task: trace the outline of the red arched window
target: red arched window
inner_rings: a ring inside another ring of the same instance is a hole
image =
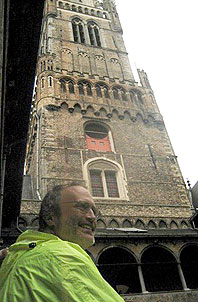
[[[86,137],[87,147],[89,150],[93,150],[103,152],[109,152],[111,151],[111,147],[109,137],[109,133],[108,131],[103,125],[95,123],[91,123],[86,125],[85,130]]]

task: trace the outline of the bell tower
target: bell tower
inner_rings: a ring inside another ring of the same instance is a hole
[[[91,252],[105,277],[120,293],[142,293],[154,290],[146,284],[140,263],[142,253],[158,239],[165,249],[172,248],[172,253],[179,252],[165,233],[191,228],[189,220],[192,214],[191,204],[188,198],[185,185],[161,115],[158,108],[147,74],[142,70],[138,70],[141,85],[135,81],[130,65],[122,34],[122,29],[114,0],[46,0],[38,60],[35,95],[33,99],[26,159],[26,172],[31,178],[35,201],[22,201],[21,216],[30,215],[36,221],[40,201],[48,190],[56,184],[64,184],[73,180],[87,185],[102,215],[98,222],[98,230],[96,236],[96,245],[92,247]],[[131,268],[130,278],[126,280],[125,265],[118,271],[115,263],[118,259],[125,264],[125,260],[136,265]],[[182,290],[188,288],[178,271],[173,277],[176,287]],[[157,248],[153,250],[153,254],[164,256]],[[146,262],[149,258],[149,253],[143,256]],[[112,272],[108,267],[109,262],[112,266]],[[134,273],[137,278],[133,279]]]

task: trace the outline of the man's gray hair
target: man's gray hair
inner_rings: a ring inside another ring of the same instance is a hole
[[[81,183],[75,182],[71,182],[71,183],[63,185],[57,185],[52,188],[45,196],[41,203],[41,206],[39,214],[39,231],[42,231],[49,227],[47,221],[48,220],[52,218],[53,216],[58,217],[62,214],[61,213],[59,204],[61,197],[61,195],[62,191],[70,187],[77,186],[86,187]]]

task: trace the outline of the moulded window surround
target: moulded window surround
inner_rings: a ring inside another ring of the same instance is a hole
[[[141,93],[137,93],[137,97],[139,102],[142,103],[143,103],[143,101]]]
[[[72,20],[72,26],[73,32],[74,42],[80,43],[84,44],[85,42],[85,38],[83,25],[80,19],[76,18]]]
[[[61,92],[64,93],[66,92],[66,89],[65,82],[61,81],[61,85],[60,83],[61,87]]]
[[[92,96],[92,91],[91,84],[85,81],[81,82],[79,82],[78,85],[79,93],[80,95],[84,95],[85,94],[85,90],[88,96]]]
[[[132,91],[130,91],[130,97],[132,102],[134,103],[135,101],[135,93]]]
[[[79,93],[80,95],[84,95],[84,87],[83,83],[79,83],[78,86],[79,89]]]
[[[102,97],[109,98],[110,96],[109,97],[109,92],[108,87],[103,84],[97,84],[96,87],[96,92],[98,97]],[[102,90],[103,88],[103,92]]]
[[[76,6],[74,5],[72,5],[72,11],[76,11]]]
[[[93,22],[89,22],[88,25],[88,31],[91,45],[96,46],[102,47],[101,46],[101,42],[99,32],[98,26]]]
[[[45,79],[43,78],[41,78],[41,88],[44,88],[45,86]]]
[[[78,12],[82,13],[83,11],[82,12],[82,7],[78,7]]]
[[[119,96],[118,89],[117,88],[113,88],[112,91],[113,91],[113,95],[115,100],[119,100]]]
[[[72,95],[73,94],[75,93],[74,88],[74,83],[71,81],[68,82],[69,91]]]
[[[53,85],[53,78],[54,77],[50,76],[48,78],[48,87],[52,87]]]
[[[88,83],[86,86],[87,90],[87,94],[88,96],[92,96],[92,92],[91,85]]]
[[[65,93],[68,89],[69,93],[74,94],[75,92],[74,88],[74,84],[72,80],[68,79],[62,79],[61,82],[61,92],[64,93]]]
[[[99,11],[97,11],[97,16],[100,17],[101,17],[101,12]]]
[[[107,87],[105,85],[104,88],[104,94],[105,98],[109,98],[109,92]]]
[[[126,182],[124,170],[120,164],[114,161],[100,157],[96,157],[86,161],[83,168],[83,176],[91,192],[93,191],[94,198],[109,199],[117,199],[128,200],[126,189]],[[101,196],[95,196],[100,195]],[[102,190],[101,188],[102,185]]]
[[[102,97],[101,86],[100,85],[96,85],[96,89],[97,97]]]
[[[127,98],[126,93],[124,89],[121,89],[122,100],[125,101],[127,101]]]

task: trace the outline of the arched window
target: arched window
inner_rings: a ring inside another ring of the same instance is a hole
[[[101,17],[101,12],[99,11],[97,11],[97,16],[100,17]]]
[[[84,87],[83,83],[79,83],[78,86],[79,89],[79,93],[80,95],[84,95]]]
[[[122,88],[119,90],[121,90],[121,94],[122,98],[123,101],[127,101],[126,91]]]
[[[74,85],[73,81],[68,81],[69,92],[73,94],[74,92]]]
[[[79,93],[80,95],[84,95],[85,94],[85,90],[88,96],[92,96],[92,91],[91,84],[89,82],[85,81],[82,80],[82,81],[78,83]]]
[[[124,180],[124,176],[122,166],[118,163],[114,161],[107,159],[102,158],[104,157],[96,157],[86,161],[84,166],[83,173],[91,193],[93,197],[105,199],[117,199],[128,200],[126,189],[126,184]]]
[[[87,88],[87,94],[88,96],[92,96],[92,91],[91,86],[88,82],[86,86]]]
[[[76,18],[72,20],[72,25],[74,40],[75,42],[82,43],[84,44],[85,42],[85,38],[83,25],[81,20],[77,18]]]
[[[198,246],[196,245],[189,245],[184,248],[181,253],[180,258],[182,270],[184,274],[185,280],[189,289],[198,289],[198,279],[196,275],[196,273],[198,269],[198,257],[197,259],[198,251]]]
[[[85,14],[89,14],[89,12],[88,8],[85,8]]]
[[[72,5],[72,11],[76,11],[76,6],[74,5]]]
[[[131,90],[130,93],[130,97],[132,102],[135,103],[135,95],[134,91]]]
[[[109,98],[109,92],[107,86],[104,86],[104,94],[105,98]]]
[[[112,90],[113,91],[113,95],[115,100],[119,100],[119,95],[118,90],[115,86]]]
[[[137,98],[140,103],[143,103],[142,95],[139,91],[137,94]]]
[[[109,136],[109,132],[106,127],[100,124],[96,123],[90,123],[86,125],[85,130],[87,146],[88,149],[91,150],[99,151],[103,152],[107,152],[111,151],[111,148]]]
[[[64,93],[67,91],[69,91],[69,93],[73,94],[75,93],[74,88],[74,83],[71,79],[67,78],[69,79],[65,78],[67,79],[61,79],[61,92]]]
[[[149,292],[164,291],[182,290],[183,289],[179,275],[176,259],[174,257],[169,251],[164,248],[160,247],[150,247],[143,253],[141,261],[142,263],[142,269],[143,275],[145,280],[146,288]]]
[[[89,175],[88,175],[91,193],[93,197],[114,198],[121,198],[120,193],[121,184],[119,182],[120,172],[118,167],[111,162],[103,160],[96,160],[91,163],[88,168]]]
[[[93,45],[101,47],[101,43],[100,38],[98,26],[92,21],[88,23],[88,29],[90,41],[91,45]]]
[[[82,7],[81,8],[79,5],[78,10],[81,14],[83,11],[82,12]]]
[[[101,86],[97,84],[96,87],[96,92],[98,97],[102,97]]]
[[[43,89],[45,86],[45,79],[43,78],[41,78],[41,88]]]
[[[53,85],[53,77],[52,76],[48,76],[48,87],[52,87]]]
[[[109,91],[108,87],[104,84],[103,83],[100,83],[96,84],[96,92],[98,97],[102,97],[109,98]]]
[[[141,293],[141,289],[139,277],[138,272],[138,264],[134,256],[130,252],[125,249],[121,247],[112,247],[114,248],[109,248],[102,252],[103,253],[99,256],[98,263],[98,268],[105,280],[120,294],[128,294]]]

